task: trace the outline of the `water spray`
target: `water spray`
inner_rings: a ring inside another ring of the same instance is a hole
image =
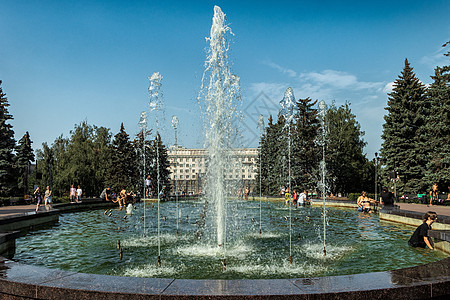
[[[292,225],[291,210],[292,204],[291,197],[292,193],[291,182],[291,134],[290,130],[292,121],[294,117],[295,103],[295,99],[292,87],[290,87],[286,89],[283,99],[280,101],[281,109],[281,113],[285,119],[285,123],[284,128],[288,127],[288,181],[289,193],[288,197],[289,213],[289,248],[290,256],[289,260],[292,265]]]
[[[174,165],[174,169],[177,170],[177,151],[178,147],[177,142],[177,134],[178,118],[175,114],[172,118],[171,124],[174,129],[175,137],[175,143],[174,147],[175,151],[174,159],[175,161]],[[176,172],[174,176],[175,187],[176,207],[176,233],[177,237],[179,233],[179,206],[178,201],[177,184],[178,178],[176,178]]]
[[[161,109],[162,104],[161,103],[161,85],[162,77],[158,72],[154,72],[150,78],[149,76],[150,84],[149,89],[150,101],[149,105],[150,107],[150,111],[155,111],[156,121],[156,135],[155,139],[156,153],[157,179],[158,207],[157,206],[158,238],[158,266],[162,265],[161,264],[160,256],[161,254],[160,219],[160,180],[159,157],[159,143],[160,139],[159,132],[159,123],[158,116],[157,112]]]
[[[319,113],[321,117],[322,135],[322,146],[323,158],[320,164],[321,168],[322,178],[321,184],[323,201],[323,253],[326,257],[326,183],[325,179],[326,175],[326,166],[325,155],[326,133],[326,125],[325,121],[327,106],[324,100],[319,102]]]
[[[263,149],[260,149],[259,152],[259,183],[260,201],[259,206],[260,220],[260,224],[259,235],[263,234],[262,233],[262,169],[261,150]],[[258,127],[262,136],[264,129],[264,119],[262,114],[260,114],[258,121]]]

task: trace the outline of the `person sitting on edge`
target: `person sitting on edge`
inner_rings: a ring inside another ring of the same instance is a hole
[[[392,193],[388,191],[388,188],[386,187],[384,187],[380,196],[380,200],[382,205],[387,206],[393,206],[394,204],[394,198]]]
[[[110,201],[112,200],[111,196],[111,192],[110,187],[106,187],[101,193],[100,198],[105,201]]]
[[[428,235],[428,231],[432,229],[431,226],[437,219],[437,215],[436,212],[428,211],[423,217],[423,224],[416,228],[414,232],[408,242],[409,245],[413,247],[419,247],[424,248],[428,247],[430,249],[434,249],[434,245],[432,239]]]
[[[362,191],[362,192],[361,196],[358,197],[357,202],[358,207],[358,211],[369,213],[371,213],[371,209],[370,204],[374,202],[374,199],[368,198],[365,191]]]
[[[125,207],[125,202],[127,195],[126,190],[124,189],[122,189],[115,201],[112,199],[113,202],[116,203],[118,202],[119,203],[119,207],[122,208],[124,205]]]

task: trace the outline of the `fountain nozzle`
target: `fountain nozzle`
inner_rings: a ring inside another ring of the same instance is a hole
[[[161,259],[159,255],[158,258],[158,262],[157,263],[158,267],[161,267]]]
[[[323,251],[323,255],[326,256],[326,248],[324,247]]]

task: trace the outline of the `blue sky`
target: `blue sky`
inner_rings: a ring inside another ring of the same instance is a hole
[[[234,34],[229,40],[232,71],[241,78],[244,146],[257,146],[257,116],[261,113],[267,118],[270,113],[275,115],[286,88],[293,87],[296,99],[310,97],[339,105],[349,101],[353,112],[366,134],[364,138],[368,143],[365,151],[370,159],[380,147],[384,110],[391,85],[403,69],[405,57],[409,60],[420,80],[428,84],[436,66],[450,63],[443,55],[442,44],[450,39],[450,1],[242,1],[38,1],[0,0],[0,79],[14,118],[12,122],[17,140],[28,130],[37,150],[45,140],[50,144],[61,134],[67,137],[76,124],[86,120],[89,124],[108,127],[116,135],[122,121],[131,137],[138,132],[140,111],[148,110],[148,78],[154,72],[162,73],[163,111],[160,117],[163,139],[168,146],[174,143],[174,134],[169,122],[173,114],[179,117],[178,142],[187,147],[203,146],[202,123],[197,100],[206,56],[205,52],[215,4],[221,7]],[[150,114],[150,125],[155,123]]]

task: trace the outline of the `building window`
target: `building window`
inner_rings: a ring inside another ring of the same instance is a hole
[[[192,179],[195,179],[195,175],[192,175]]]
[[[189,175],[186,175],[186,179],[189,179]]]
[[[180,175],[180,179],[183,179],[183,175]]]
[[[189,167],[189,164],[186,164],[186,167]]]

